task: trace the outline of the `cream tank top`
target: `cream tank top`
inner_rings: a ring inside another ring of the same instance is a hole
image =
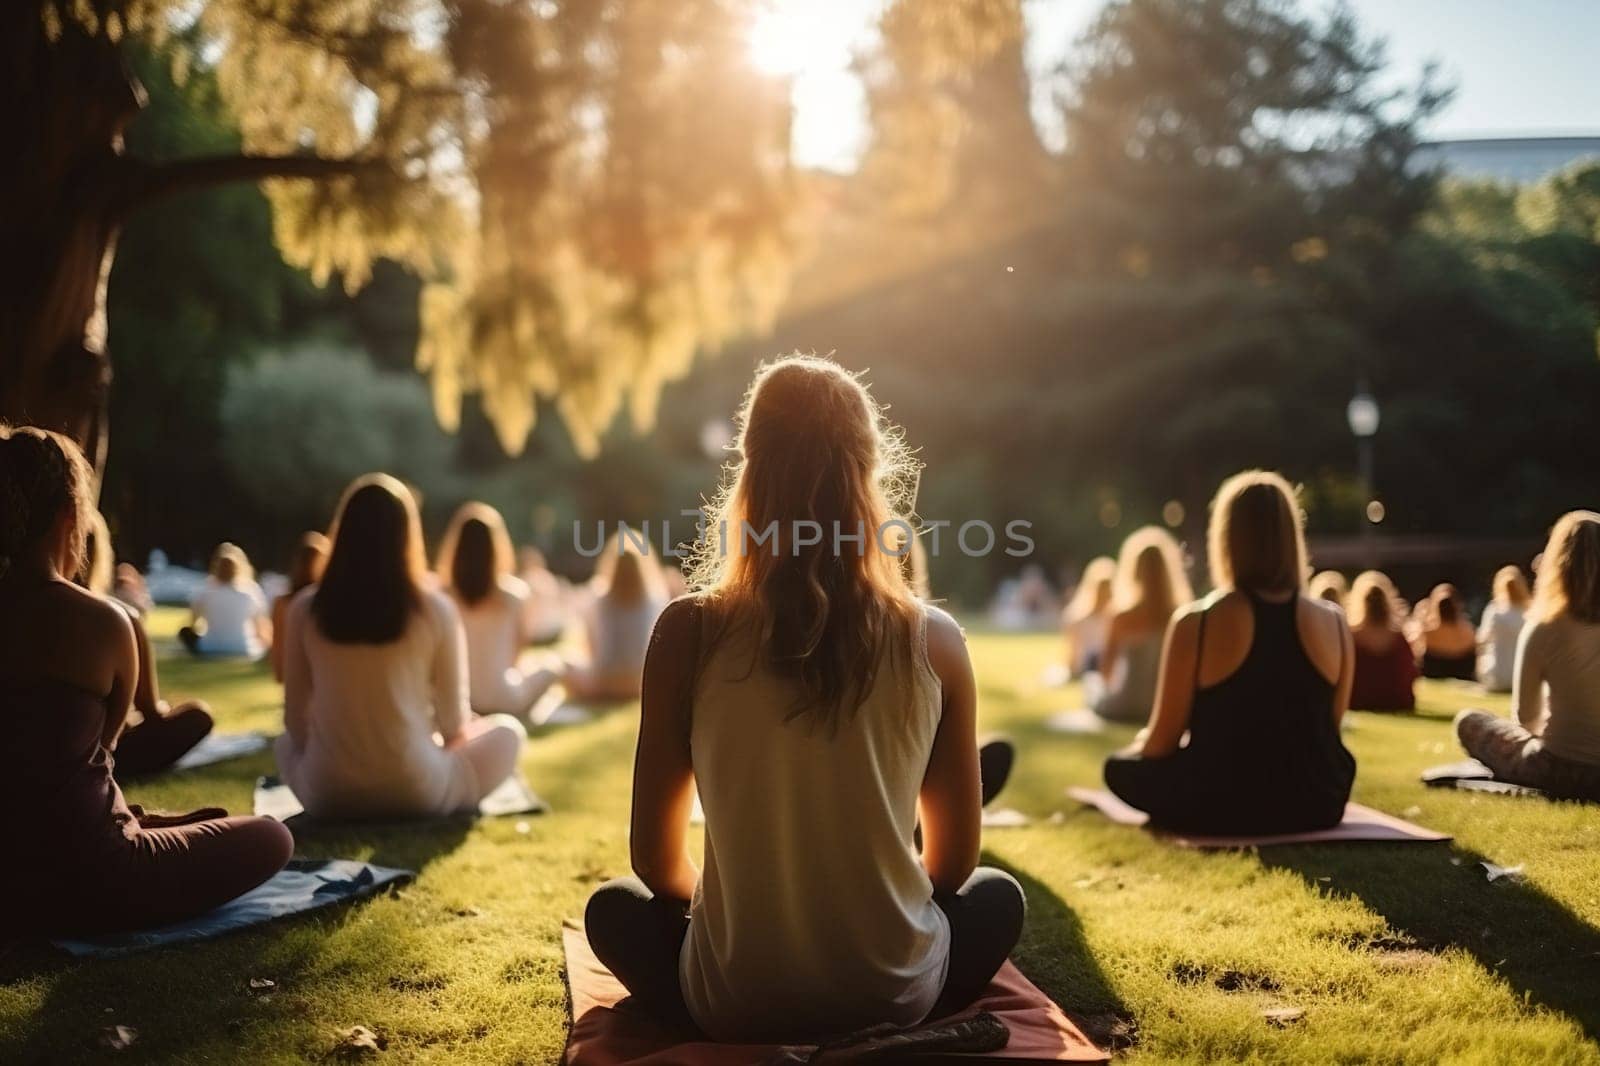
[[[948,961],[950,931],[913,842],[918,799],[941,714],[941,687],[927,660],[925,615],[915,624],[911,648],[886,649],[873,688],[857,711],[831,735],[783,717],[796,698],[793,685],[774,676],[755,655],[754,625],[728,631],[701,667],[692,707],[691,754],[705,817],[705,860],[680,958],[680,982],[690,1015],[709,1036],[722,1041],[811,1041],[882,1023],[912,1025],[926,1018],[943,987]]]

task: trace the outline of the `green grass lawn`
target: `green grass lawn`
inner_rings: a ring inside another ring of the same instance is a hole
[[[1038,724],[1047,713],[1074,705],[1075,690],[1043,690],[1037,680],[1056,650],[1051,638],[974,634],[984,729],[1013,735],[1021,749],[1016,775],[999,802],[1035,816],[1033,827],[989,832],[985,859],[1011,869],[1027,887],[1032,912],[1017,956],[1022,969],[1097,1035],[1130,1045],[1118,1055],[1137,1062],[1600,1062],[1600,819],[1593,808],[1425,789],[1415,779],[1421,767],[1457,758],[1449,716],[1468,703],[1505,709],[1461,686],[1427,685],[1416,717],[1353,714],[1348,740],[1360,761],[1356,799],[1455,835],[1454,845],[1347,845],[1216,854],[1180,851],[1076,809],[1061,793],[1068,784],[1097,782],[1099,760],[1132,731],[1085,739],[1044,734]],[[328,1057],[344,1029],[363,1024],[387,1041],[386,1062],[543,1063],[558,1059],[568,1019],[558,932],[598,882],[627,871],[626,832],[635,713],[627,709],[533,736],[522,768],[555,814],[421,829],[380,828],[303,831],[296,850],[304,857],[352,857],[419,870],[416,882],[388,896],[203,944],[111,962],[71,963],[44,949],[17,949],[0,959],[0,1061],[294,1062]],[[224,730],[280,728],[280,695],[264,667],[191,662],[174,656],[174,612],[157,618],[166,693],[209,699]],[[247,812],[256,775],[272,771],[270,754],[130,788],[130,800],[167,809],[216,804]],[[97,1033],[113,1023],[137,1029],[137,1043],[116,1055],[95,1049]],[[1488,882],[1479,860],[1524,867],[1526,879]],[[1270,1022],[1262,1012],[1285,1007],[1304,1011],[1295,1021]],[[271,992],[251,992],[252,977],[276,982]]]

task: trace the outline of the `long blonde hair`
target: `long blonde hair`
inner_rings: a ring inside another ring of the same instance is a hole
[[[633,606],[651,601],[660,602],[666,598],[666,580],[656,555],[650,551],[645,536],[629,527],[623,527],[609,538],[596,565],[593,581],[598,594],[625,606]]]
[[[1554,524],[1538,572],[1534,597],[1534,610],[1537,618],[1549,620],[1564,614],[1584,623],[1600,623],[1600,513],[1579,510],[1567,513]]]
[[[1495,601],[1503,606],[1525,609],[1529,606],[1531,595],[1527,582],[1520,568],[1514,564],[1501,567],[1495,574],[1492,582],[1493,596]]]
[[[1193,591],[1184,568],[1181,549],[1175,539],[1163,529],[1155,526],[1145,526],[1133,532],[1123,541],[1117,565],[1115,603],[1120,612],[1142,607],[1155,618],[1166,620],[1181,605],[1193,600]]]
[[[1106,556],[1096,556],[1085,566],[1073,596],[1064,613],[1064,619],[1068,624],[1080,622],[1108,608],[1113,600],[1117,566],[1114,560]]]
[[[215,580],[224,585],[241,586],[254,579],[253,567],[244,551],[232,542],[223,542],[217,546],[212,555],[209,566],[209,573]]]
[[[1294,488],[1279,473],[1251,469],[1232,476],[1221,485],[1212,503],[1208,540],[1208,563],[1213,587],[1220,589],[1240,589],[1271,592],[1297,592],[1304,587],[1308,570],[1302,515]]]
[[[686,572],[692,588],[701,589],[711,620],[711,646],[727,634],[735,617],[752,615],[760,653],[769,669],[796,684],[800,695],[786,717],[804,716],[830,733],[871,692],[884,651],[908,650],[920,612],[890,539],[911,512],[916,486],[916,467],[863,383],[830,360],[795,354],[759,368],[738,418],[737,454]],[[820,543],[806,545],[797,533],[804,522],[821,529]],[[771,528],[778,530],[772,540],[759,540]]]

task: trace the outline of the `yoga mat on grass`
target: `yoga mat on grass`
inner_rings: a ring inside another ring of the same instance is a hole
[[[189,770],[251,755],[266,750],[272,742],[265,734],[254,731],[242,733],[210,733],[173,765],[174,770]]]
[[[982,1053],[916,1053],[899,1057],[841,1048],[808,1060],[811,1049],[769,1045],[721,1044],[701,1039],[688,1039],[656,1023],[628,1002],[626,990],[592,952],[581,925],[566,923],[563,928],[566,975],[572,1008],[572,1024],[562,1062],[566,1066],[762,1066],[783,1062],[844,1063],[854,1061],[886,1061],[925,1064],[992,1060],[1019,1063],[1106,1062],[1110,1056],[1094,1045],[1058,1006],[1007,961],[978,1002],[951,1020],[969,1018],[985,1011],[1004,1024],[1009,1034],[1005,1047]]]
[[[480,802],[477,814],[484,817],[496,817],[546,813],[549,809],[547,804],[534,792],[520,775],[512,775]],[[270,817],[286,823],[292,819],[302,822],[311,820],[290,787],[274,777],[262,777],[257,780],[253,798],[253,811],[256,815]],[[399,821],[408,819],[373,819],[377,821]]]
[[[1234,849],[1277,845],[1358,842],[1431,843],[1451,840],[1450,835],[1438,833],[1385,813],[1356,803],[1348,803],[1341,824],[1329,829],[1289,834],[1212,836],[1152,830],[1161,840],[1181,847],[1201,849]],[[1075,786],[1067,790],[1068,796],[1095,809],[1114,823],[1131,826],[1145,826],[1149,819],[1146,814],[1126,804],[1107,790]]]
[[[1086,707],[1057,712],[1051,715],[1045,720],[1044,727],[1051,732],[1068,735],[1097,735],[1105,732],[1108,722]]]
[[[295,860],[268,881],[232,901],[189,920],[150,930],[113,934],[84,940],[62,939],[52,943],[76,957],[115,958],[157,947],[207,940],[232,931],[262,924],[282,917],[316,910],[333,904],[373,896],[389,886],[407,882],[415,876],[413,871],[383,867],[357,861],[337,860]]]
[[[1458,762],[1429,768],[1421,772],[1420,779],[1428,786],[1478,792],[1540,798],[1548,798],[1547,793],[1540,789],[1496,779],[1491,769],[1477,760],[1469,758]]]

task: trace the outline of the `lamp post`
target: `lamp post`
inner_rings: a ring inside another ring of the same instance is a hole
[[[1348,425],[1357,442],[1360,486],[1362,501],[1361,530],[1366,567],[1371,568],[1376,566],[1374,482],[1374,439],[1380,424],[1380,409],[1365,380],[1361,380],[1345,411]]]

